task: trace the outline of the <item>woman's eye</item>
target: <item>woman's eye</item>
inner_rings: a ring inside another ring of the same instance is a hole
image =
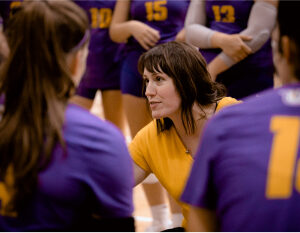
[[[146,85],[150,82],[149,81],[148,79],[144,79],[145,86]]]
[[[163,79],[161,77],[157,76],[156,79],[156,81],[161,81]]]

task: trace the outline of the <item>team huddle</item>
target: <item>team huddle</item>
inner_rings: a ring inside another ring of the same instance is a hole
[[[230,1],[216,0],[104,0],[93,1],[61,0],[15,1],[0,1],[0,231],[135,231],[133,192],[135,186],[142,183],[151,208],[153,224],[147,231],[299,231],[300,195],[299,149],[300,129],[300,29],[294,27],[300,7],[300,2],[279,0]],[[97,91],[101,92],[105,121],[90,113]],[[170,222],[166,217],[166,205],[162,197],[164,190],[169,194],[172,217]],[[130,143],[125,139],[126,123],[131,137]]]

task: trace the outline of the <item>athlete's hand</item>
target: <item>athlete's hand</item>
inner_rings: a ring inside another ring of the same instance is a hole
[[[134,21],[131,31],[132,36],[135,38],[144,49],[148,50],[156,45],[160,38],[160,34],[159,31],[154,29],[147,25],[143,23],[138,21]]]
[[[221,33],[216,33],[218,37],[217,42],[218,40],[218,47],[220,47],[226,55],[227,55],[237,62],[242,60],[252,53],[252,51],[250,47],[244,42],[252,40],[252,37],[247,36],[238,34],[231,34],[233,35]]]
[[[176,36],[175,41],[184,42],[185,42],[185,29],[183,28],[184,29],[180,30]]]

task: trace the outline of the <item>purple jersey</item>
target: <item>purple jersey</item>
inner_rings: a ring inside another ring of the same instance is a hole
[[[177,34],[184,26],[184,22],[190,0],[132,0],[130,10],[130,20],[137,20],[144,23],[160,32],[160,39],[158,43],[159,44],[174,40]],[[128,40],[128,46],[129,50],[143,50],[137,41],[132,37]]]
[[[60,146],[56,147],[52,156],[52,160],[45,170],[39,173],[38,178],[38,186],[32,198],[18,214],[18,217],[0,216],[0,227],[1,231],[42,231],[46,230],[55,231],[72,230],[101,231],[101,229],[91,229],[86,223],[91,216],[98,216],[102,219],[111,218],[126,218],[132,216],[133,208],[132,196],[133,178],[132,162],[123,137],[117,128],[108,123],[101,120],[97,117],[92,115],[87,111],[75,105],[68,105],[65,115],[65,122],[63,132],[66,148],[65,153]],[[1,189],[0,196],[2,198],[3,193],[1,193],[3,189]]]
[[[89,0],[83,1],[73,1],[85,10],[89,17],[91,29],[91,38],[89,46],[89,53],[87,61],[87,68],[86,73],[83,79],[85,86],[92,88],[107,89],[120,89],[120,60],[119,56],[120,50],[120,44],[115,43],[110,39],[108,30],[111,22],[113,10],[116,2],[115,0],[103,0],[93,1]]]
[[[132,0],[130,4],[130,20],[137,20],[144,23],[160,32],[160,39],[157,44],[159,44],[174,40],[177,34],[184,26],[184,21],[190,0],[147,0],[149,1],[141,0]],[[133,37],[130,37],[126,46],[126,51],[128,52],[122,66],[121,75],[121,89],[123,94],[128,94],[140,97],[144,96],[142,92],[142,78],[137,69],[138,60],[141,54],[145,51]]]
[[[210,121],[206,128],[186,187],[182,197],[183,201],[195,206],[216,211],[221,231],[244,231],[248,232],[259,231],[300,231],[299,217],[300,213],[300,168],[299,164],[300,154],[299,147],[300,113],[300,84],[295,84],[278,89],[266,91],[259,96],[246,99],[244,103],[233,106],[223,110]]]
[[[217,80],[223,83],[229,90],[229,95],[239,99],[265,89],[273,85],[273,67],[272,52],[270,40],[268,40],[262,47],[262,48],[242,61],[232,67],[227,71],[219,75]],[[235,1],[237,0],[228,1],[210,0],[206,2],[206,26],[216,31],[231,34],[239,33],[247,27],[248,20],[254,1],[245,0]],[[221,51],[220,49],[201,49],[200,51],[209,64]]]

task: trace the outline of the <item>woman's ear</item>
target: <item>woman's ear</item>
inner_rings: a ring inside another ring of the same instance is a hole
[[[284,85],[289,83],[298,82],[300,81],[295,77],[296,73],[296,69],[297,65],[299,62],[299,58],[297,45],[295,43],[290,37],[286,36],[282,36],[279,41],[281,48],[280,56],[276,56],[276,53],[274,56],[274,62],[276,66],[279,76],[279,77]]]
[[[85,47],[81,49],[76,52],[69,55],[68,59],[68,63],[72,78],[76,86],[79,83],[85,71],[86,66],[86,62],[88,51],[88,49],[85,45]]]
[[[78,61],[79,63],[78,58],[78,52],[77,52],[74,54],[67,55],[69,56],[68,59],[68,63],[71,74],[73,77],[76,73],[77,71]]]

